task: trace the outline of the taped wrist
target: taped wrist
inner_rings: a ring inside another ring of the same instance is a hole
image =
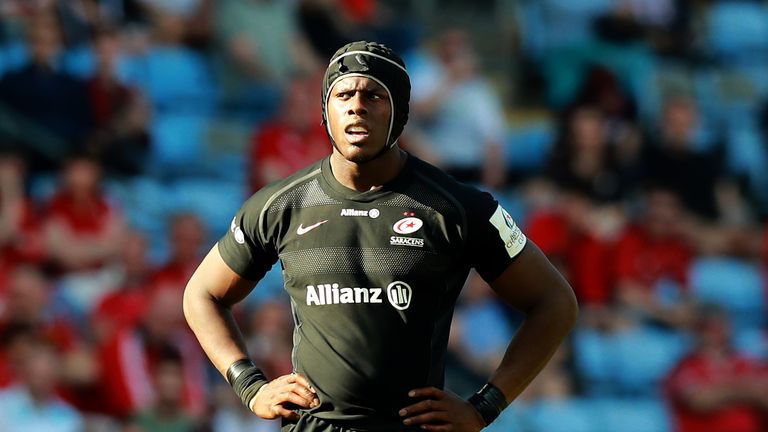
[[[486,426],[491,424],[501,413],[508,405],[505,397],[498,387],[488,382],[476,393],[469,398],[468,402],[474,406],[485,422]]]
[[[227,369],[226,376],[227,380],[230,384],[245,406],[250,409],[249,403],[260,389],[269,382],[263,372],[258,368],[254,364],[250,359],[242,359],[235,362]]]

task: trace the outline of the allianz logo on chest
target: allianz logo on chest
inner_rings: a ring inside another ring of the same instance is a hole
[[[340,216],[349,217],[369,217],[375,219],[380,216],[380,212],[378,209],[362,210],[345,208],[341,210]]]
[[[306,286],[306,304],[309,306],[318,306],[336,304],[383,304],[383,295],[388,300],[391,306],[398,310],[406,310],[410,305],[413,293],[411,288],[407,283],[400,281],[396,281],[391,283],[384,289],[380,287],[342,287],[337,283],[310,285]]]

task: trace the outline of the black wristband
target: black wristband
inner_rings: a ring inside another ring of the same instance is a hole
[[[242,359],[235,362],[227,369],[226,376],[227,380],[246,407],[250,408],[249,404],[261,387],[269,382],[263,372],[258,368],[254,364],[250,359]]]
[[[505,397],[499,388],[488,382],[476,393],[469,398],[468,402],[474,406],[485,422],[488,427],[501,413],[508,405]]]

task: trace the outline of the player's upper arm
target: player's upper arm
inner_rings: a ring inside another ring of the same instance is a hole
[[[198,296],[211,298],[224,305],[230,306],[242,300],[253,288],[256,282],[242,277],[228,266],[219,253],[218,244],[214,246],[205,257],[190,279],[186,287],[185,296]]]
[[[577,309],[575,296],[569,284],[534,243],[528,240],[524,248],[497,278],[489,282],[494,291],[508,304],[524,312],[530,310],[543,302],[558,303],[573,311],[574,319]]]

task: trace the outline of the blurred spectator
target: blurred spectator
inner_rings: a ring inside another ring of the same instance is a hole
[[[715,307],[710,306],[699,309],[694,329],[697,341],[696,349],[677,366],[667,379],[666,392],[674,414],[676,432],[756,432],[766,430],[766,415],[768,411],[768,376],[764,368],[747,358],[741,356],[732,349],[730,343],[730,326],[728,318],[724,311]]]
[[[298,23],[306,39],[311,45],[319,59],[330,59],[337,49],[352,40],[357,40],[355,24],[344,10],[339,11],[339,0],[302,0],[299,5],[297,13]]]
[[[671,191],[658,188],[649,190],[645,195],[644,211],[637,216],[635,223],[624,231],[616,249],[616,270],[618,297],[619,302],[625,306],[650,318],[674,325],[685,325],[690,318],[684,297],[688,287],[688,273],[693,257],[693,251],[687,241],[683,227],[685,223],[685,214],[676,195]],[[673,284],[677,291],[677,299],[662,299],[660,284]]]
[[[228,98],[236,101],[257,102],[274,97],[274,89],[269,89],[275,84],[281,83],[295,72],[313,72],[320,63],[314,56],[309,45],[298,32],[294,5],[290,2],[274,0],[223,0],[217,3],[216,14],[216,32],[222,55],[219,70],[224,92]]]
[[[131,232],[126,235],[124,244],[121,250],[117,270],[120,274],[120,279],[117,290],[106,295],[95,308],[91,321],[92,330],[97,341],[102,342],[109,339],[118,331],[138,325],[142,315],[146,308],[150,291],[152,270],[147,258],[147,241],[141,233]]]
[[[550,160],[548,169],[549,175],[560,188],[577,191],[597,201],[606,202],[619,200],[633,187],[627,171],[621,169],[616,153],[618,148],[609,141],[609,130],[604,113],[597,107],[584,105],[574,108],[565,118],[565,123],[561,131],[562,135],[555,144]]]
[[[145,164],[149,146],[148,127],[149,116],[148,107],[141,94],[135,89],[129,88],[120,83],[116,75],[117,61],[120,54],[120,38],[114,29],[99,29],[94,38],[96,61],[96,73],[86,83],[94,126],[86,145],[89,153],[101,161],[107,171],[127,175],[141,173]]]
[[[5,286],[4,280],[13,267],[21,263],[30,263],[40,261],[43,256],[44,250],[40,228],[40,222],[32,203],[26,194],[26,168],[23,159],[15,154],[0,154],[0,294]]]
[[[152,407],[140,413],[131,421],[141,432],[190,432],[196,430],[194,419],[184,408],[184,378],[182,366],[182,359],[178,352],[171,350],[162,354],[152,374],[152,379],[154,390],[154,395]]]
[[[318,120],[318,105],[315,96],[320,93],[319,84],[322,80],[314,78],[298,78],[287,84],[279,116],[260,125],[251,142],[250,155],[251,190],[255,191],[267,184],[282,178],[328,155],[332,148],[325,128]]]
[[[10,432],[50,431],[55,432],[78,432],[83,430],[83,420],[80,414],[57,397],[56,388],[60,378],[60,358],[54,346],[42,341],[34,340],[28,342],[22,351],[22,358],[19,362],[20,372],[18,385],[0,392],[0,424],[0,430]]]
[[[25,266],[19,266],[10,274],[3,307],[0,313],[0,335],[7,329],[20,325],[29,327],[37,336],[49,342],[62,352],[71,352],[79,342],[77,329],[72,323],[54,313],[54,305],[52,301],[52,287],[50,282],[37,268]]]
[[[264,371],[267,376],[280,376],[291,373],[293,369],[291,359],[293,343],[292,323],[292,317],[289,304],[279,299],[265,301],[260,304],[245,318],[248,322],[248,335],[246,341],[249,353]]]
[[[148,305],[138,325],[118,332],[109,340],[102,344],[99,350],[100,363],[108,366],[99,380],[105,413],[124,419],[150,408],[157,395],[151,384],[153,375],[158,372],[158,367],[163,364],[164,356],[170,351],[175,351],[180,355],[183,378],[182,401],[185,410],[194,415],[202,414],[205,404],[206,386],[205,365],[202,352],[184,323],[181,305],[181,293],[174,290],[162,289],[154,292],[148,301]]]
[[[58,191],[48,203],[45,231],[49,253],[56,270],[67,272],[85,271],[99,268],[117,255],[122,246],[121,241],[124,231],[124,222],[118,209],[109,203],[101,187],[101,166],[92,159],[78,156],[68,160],[61,174],[61,184]]]
[[[192,274],[197,267],[201,259],[207,235],[203,223],[197,215],[192,213],[180,213],[169,219],[169,242],[171,250],[169,260],[151,276],[153,289],[171,289],[181,293]]]
[[[701,149],[701,143],[697,141],[696,130],[698,119],[698,114],[694,101],[683,98],[675,98],[667,101],[663,109],[660,129],[648,151],[646,166],[648,181],[668,188],[682,198],[685,208],[701,218],[713,220],[719,217],[715,193],[718,183],[723,180],[723,157],[718,153]]]
[[[557,204],[533,209],[528,219],[526,233],[531,240],[542,245],[544,250],[560,268],[571,284],[580,302],[585,306],[604,307],[613,301],[615,277],[613,272],[616,242],[625,222],[625,217],[620,205],[597,205],[590,197],[579,191],[558,191],[548,200]]]
[[[3,135],[9,135],[18,142],[33,168],[49,169],[57,166],[61,159],[80,146],[91,125],[89,108],[84,84],[76,79],[58,70],[57,61],[61,46],[61,37],[56,21],[51,17],[39,17],[29,23],[27,29],[27,39],[32,60],[21,69],[7,74],[0,79],[0,101],[16,120],[13,125],[17,130],[5,130]]]
[[[410,70],[412,83],[411,110],[414,122],[422,128],[434,153],[440,156],[440,165],[459,181],[472,182],[481,182],[489,187],[500,187],[506,182],[506,169],[501,146],[505,132],[504,114],[500,99],[487,81],[480,75],[477,55],[468,34],[462,30],[452,29],[442,32],[436,41],[437,49],[434,60],[429,59]]]

